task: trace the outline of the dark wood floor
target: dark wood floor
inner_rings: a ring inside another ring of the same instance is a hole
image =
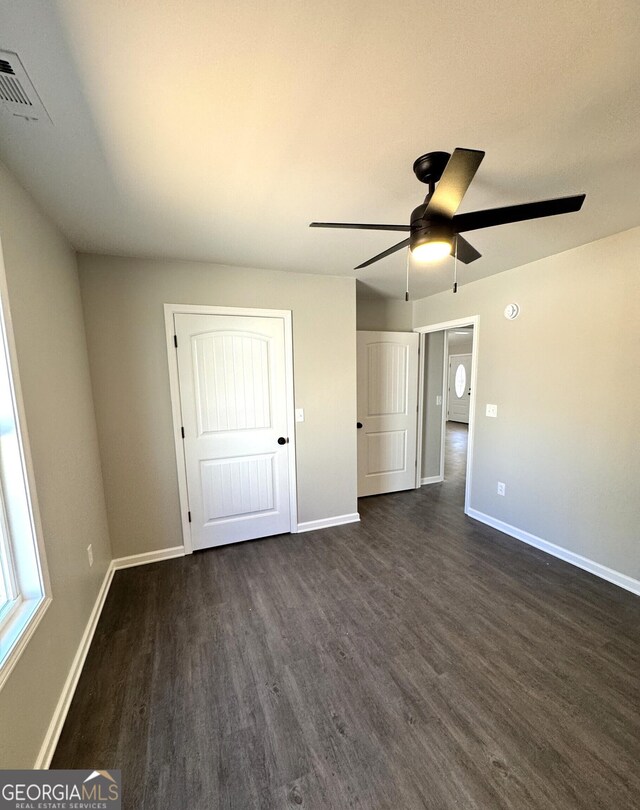
[[[421,490],[362,500],[360,524],[246,543],[116,573],[52,766],[58,768],[122,768],[126,809],[189,810],[274,808],[388,810],[475,808],[626,810],[640,807],[640,599],[463,516],[465,427],[450,425],[447,481]]]

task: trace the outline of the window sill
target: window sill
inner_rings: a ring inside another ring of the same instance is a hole
[[[2,688],[26,647],[28,642],[47,610],[52,600],[51,597],[44,596],[23,601],[2,627],[0,639],[0,690]]]

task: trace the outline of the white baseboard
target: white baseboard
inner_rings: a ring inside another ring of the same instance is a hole
[[[36,761],[33,769],[48,769],[60,736],[81,672],[92,641],[99,618],[108,593],[115,569],[112,561],[108,567],[74,658]]]
[[[176,546],[150,552],[133,555],[114,559],[112,564],[115,570],[119,570],[132,567],[157,562],[183,556],[186,554],[183,546]]]
[[[319,529],[332,527],[360,521],[359,513],[352,513],[333,517],[299,523],[297,524],[297,533],[312,531]]]
[[[553,556],[591,573],[635,594],[640,595],[640,581],[620,572],[614,570],[583,556],[559,546],[477,510],[470,508],[466,511],[468,516],[519,540],[537,548]]]
[[[443,482],[444,478],[442,475],[433,476],[421,478],[420,483],[421,486],[430,484]]]

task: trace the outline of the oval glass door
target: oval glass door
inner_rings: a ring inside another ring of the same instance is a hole
[[[464,365],[461,362],[456,369],[455,378],[455,392],[457,397],[461,399],[464,395],[466,390],[466,370]]]

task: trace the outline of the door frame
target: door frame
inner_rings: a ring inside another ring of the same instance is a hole
[[[182,433],[183,425],[175,337],[174,314],[219,315],[245,317],[280,318],[284,323],[285,375],[287,414],[287,434],[289,438],[289,500],[291,533],[298,533],[297,484],[295,415],[292,316],[291,310],[276,310],[252,308],[179,304],[170,304],[164,303],[164,313],[172,416],[175,448],[184,553],[189,554],[193,553],[186,470],[186,463]]]
[[[469,413],[469,425],[466,468],[464,513],[469,515],[472,480],[472,468],[475,428],[476,401],[480,327],[480,318],[478,314],[466,317],[420,327],[415,327],[413,331],[420,333],[420,378],[418,396],[419,435],[418,440],[418,471],[421,476],[422,454],[422,430],[424,410],[424,391],[425,335],[430,333],[444,331],[443,378],[442,388],[443,392],[441,428],[440,473],[440,480],[444,480],[444,468],[447,406],[446,397],[448,370],[448,339],[447,330],[460,327],[473,327],[473,334],[471,370],[471,393]]]

